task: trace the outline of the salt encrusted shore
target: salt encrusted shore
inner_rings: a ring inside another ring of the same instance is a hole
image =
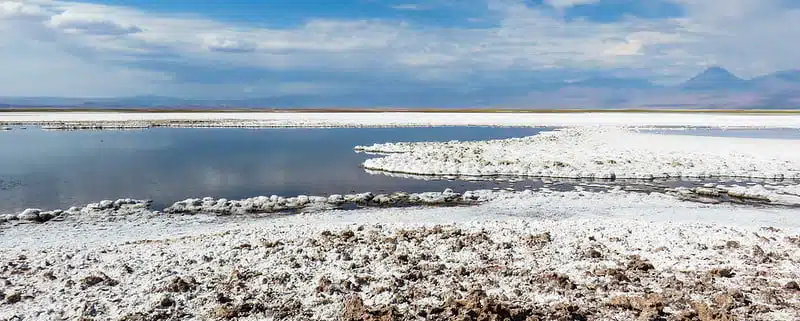
[[[759,203],[798,208],[800,211],[800,184],[779,186],[773,185],[754,185],[748,186],[707,184],[702,187],[689,188],[683,187],[667,189],[667,194],[675,196],[679,199],[683,200],[698,201],[708,203],[720,203],[724,201],[730,201],[734,203]]]
[[[341,195],[336,194],[325,197],[300,195],[295,197],[263,196],[239,200],[217,199],[209,197],[188,199],[176,202],[162,211],[153,211],[150,207],[152,202],[148,200],[122,199],[116,200],[105,200],[82,207],[72,207],[68,209],[45,210],[30,208],[18,213],[0,214],[0,223],[44,223],[52,221],[95,221],[125,219],[132,216],[140,216],[146,219],[163,214],[180,215],[195,215],[199,214],[225,216],[235,215],[290,214],[301,212],[317,212],[337,209],[361,207],[402,207],[426,205],[431,206],[446,206],[471,205],[497,198],[500,194],[490,190],[468,191],[463,194],[454,192],[451,188],[441,192],[431,192],[415,193],[397,192],[389,194],[375,194],[371,192]]]
[[[122,199],[101,201],[81,207],[72,207],[68,209],[45,210],[29,208],[19,213],[0,214],[0,229],[4,223],[13,225],[55,222],[69,222],[73,223],[124,220],[130,219],[149,220],[160,216],[201,215],[228,216],[245,216],[282,215],[302,213],[316,213],[333,210],[377,207],[381,208],[427,206],[459,206],[478,205],[522,196],[529,202],[534,199],[547,200],[553,195],[563,196],[568,195],[591,199],[598,195],[627,195],[623,186],[615,186],[592,192],[576,185],[573,192],[562,191],[558,192],[545,188],[534,191],[529,189],[521,191],[507,190],[477,190],[458,193],[449,188],[442,192],[407,193],[399,192],[384,194],[365,193],[323,196],[312,196],[300,195],[295,197],[263,196],[239,200],[217,199],[209,197],[181,200],[162,210],[151,209],[151,200]],[[664,198],[712,204],[728,203],[775,206],[800,209],[800,185],[747,185],[704,184],[704,186],[671,188],[633,189],[639,193],[652,196],[650,202]]]
[[[0,225],[0,320],[544,320],[800,320],[800,191],[798,185],[710,186],[671,189],[663,193],[635,193],[614,189],[605,192],[495,191],[334,195],[330,196],[262,197],[240,200],[206,198],[179,201],[161,212],[152,210],[148,201],[130,199],[100,202],[64,211],[30,210],[0,217],[6,221]],[[540,156],[560,152],[551,167],[561,170],[569,165],[592,169],[634,170],[638,177],[642,169],[679,165],[708,174],[710,168],[749,172],[752,177],[787,178],[799,167],[786,141],[777,141],[738,139],[736,144],[721,138],[659,138],[617,129],[606,129],[583,137],[579,128],[542,135],[533,147],[503,143],[535,138],[474,143],[490,145],[502,142],[497,152],[485,153],[494,147],[466,148],[467,142],[378,145],[364,150],[392,154],[383,159],[413,155],[420,149],[433,156],[410,165],[448,164],[454,157],[490,162],[478,164],[489,170],[531,161],[538,158],[508,158],[506,153],[525,153],[545,145],[554,149]],[[757,206],[720,203],[731,200],[756,200]],[[345,211],[334,208],[377,207]],[[436,148],[447,149],[437,157]],[[565,159],[583,161],[570,165]]]
[[[157,215],[145,220],[117,220],[75,224],[30,224],[0,231],[0,319],[47,320],[63,319],[122,320],[449,320],[453,319],[510,320],[797,320],[800,316],[800,219],[793,210],[689,203],[664,194],[566,192],[562,193],[498,193],[496,198],[480,206],[445,208],[400,208],[321,212],[314,214],[243,220],[236,216],[183,215],[169,218]]]
[[[695,127],[750,128],[800,128],[800,114],[786,114],[780,115],[736,113],[725,114],[719,113],[604,113],[600,112],[578,113],[480,113],[460,112],[456,113],[438,112],[417,113],[413,112],[372,112],[368,113],[350,112],[327,113],[323,112],[250,112],[228,112],[224,113],[202,112],[180,113],[114,112],[1,112],[0,117],[0,126],[19,125],[38,125],[50,129],[99,129],[165,127],[413,127],[436,126],[505,126],[528,127],[563,127],[578,126]]]
[[[469,142],[435,142],[378,144],[370,146],[358,146],[355,150],[386,155],[364,161],[364,168],[369,170],[420,175],[487,176],[505,175],[510,176],[618,179],[686,178],[727,177],[782,179],[800,179],[800,153],[790,146],[794,141],[770,139],[686,136],[642,133],[619,128],[570,128],[541,133],[535,136],[500,140]]]

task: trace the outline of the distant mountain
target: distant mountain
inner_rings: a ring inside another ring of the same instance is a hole
[[[755,78],[750,81],[754,87],[763,92],[768,93],[780,93],[800,91],[800,70],[793,70],[789,71],[781,71]]]
[[[800,84],[800,70],[789,70],[785,71],[781,71],[777,72],[764,76],[753,79],[756,80],[763,78],[771,78],[789,82],[796,83]]]
[[[686,90],[699,90],[703,91],[716,90],[729,90],[744,89],[748,87],[748,81],[738,77],[722,67],[711,67],[682,84],[679,88]]]
[[[630,78],[602,77],[597,77],[577,81],[569,82],[567,86],[574,87],[603,88],[634,88],[638,89],[651,88],[657,87],[649,81],[644,79]]]
[[[800,108],[800,70],[789,70],[776,72],[751,79],[743,79],[721,67],[713,67],[705,70],[683,83],[672,86],[659,86],[643,79],[615,77],[596,77],[560,82],[550,82],[528,79],[514,83],[501,82],[486,85],[482,83],[466,87],[387,88],[381,91],[310,95],[285,95],[270,97],[234,99],[187,99],[157,96],[141,96],[112,98],[0,97],[0,109],[19,107],[99,108],[193,108],[197,109],[254,108],[415,108],[455,108],[500,107],[527,109],[588,108],[607,109],[620,108],[744,109]]]

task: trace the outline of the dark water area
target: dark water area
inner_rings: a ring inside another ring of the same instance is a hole
[[[448,187],[461,190],[479,188],[487,183],[418,180],[367,174],[359,165],[370,156],[354,152],[353,146],[398,141],[433,141],[497,139],[535,135],[544,129],[521,128],[459,127],[434,128],[284,129],[185,129],[163,128],[128,131],[47,131],[36,128],[23,129],[18,127],[0,133],[0,213],[20,211],[26,208],[66,208],[106,199],[131,198],[154,200],[154,207],[159,208],[185,198],[210,196],[237,199],[265,195],[324,195],[356,192],[407,191],[411,192],[440,191]]]
[[[621,181],[612,182],[538,179],[511,179],[503,181],[471,181],[439,179],[420,179],[367,173],[360,166],[365,159],[377,156],[354,152],[353,146],[388,142],[415,141],[483,140],[530,136],[549,129],[545,128],[461,127],[407,128],[261,129],[194,129],[164,128],[124,131],[47,131],[32,127],[16,127],[0,132],[0,213],[18,212],[26,208],[56,209],[83,205],[105,199],[132,198],[153,200],[157,209],[187,198],[211,196],[217,198],[239,199],[263,195],[279,195],[283,196],[340,194],[362,192],[416,192],[439,191],[449,187],[459,192],[478,189],[535,189],[572,190],[578,187],[587,190],[600,190],[620,186],[633,190],[657,190],[664,187],[689,186],[723,182],[746,184],[754,182],[739,180],[711,181],[685,180],[641,182]],[[680,131],[663,130],[663,134],[679,134],[740,137],[800,138],[799,130],[742,130],[691,129]]]

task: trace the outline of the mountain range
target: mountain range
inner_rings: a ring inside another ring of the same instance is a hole
[[[404,107],[451,108],[488,107],[530,109],[586,108],[597,109],[644,108],[663,109],[789,109],[800,108],[800,70],[781,71],[750,79],[743,79],[721,67],[711,67],[682,83],[674,86],[660,86],[643,79],[617,78],[613,77],[595,78],[559,83],[547,83],[482,86],[474,89],[464,88],[432,88],[425,91],[388,90],[388,92],[314,95],[291,95],[233,100],[205,100],[152,96],[143,96],[95,99],[87,98],[31,97],[0,97],[0,108],[24,108],[51,107],[74,108],[241,108],[327,108],[331,107],[350,108]]]

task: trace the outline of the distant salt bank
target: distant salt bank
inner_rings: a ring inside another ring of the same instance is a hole
[[[583,126],[686,127],[765,128],[785,128],[800,129],[800,114],[794,113],[779,114],[738,112],[734,113],[670,112],[649,113],[645,112],[588,112],[584,113],[486,112],[106,112],[60,112],[0,112],[0,126],[17,125],[38,125],[52,129],[91,129],[169,127],[334,127],[413,127],[436,126],[497,126],[520,127],[560,127]]]
[[[389,143],[369,146],[357,146],[355,150],[386,155],[364,161],[364,166],[367,170],[421,175],[490,176],[502,175],[516,176],[567,178],[636,179],[733,177],[800,180],[800,154],[794,148],[787,148],[787,140],[767,139],[648,134],[619,128],[587,128],[583,127],[557,130],[529,137],[487,141],[451,142]]]

